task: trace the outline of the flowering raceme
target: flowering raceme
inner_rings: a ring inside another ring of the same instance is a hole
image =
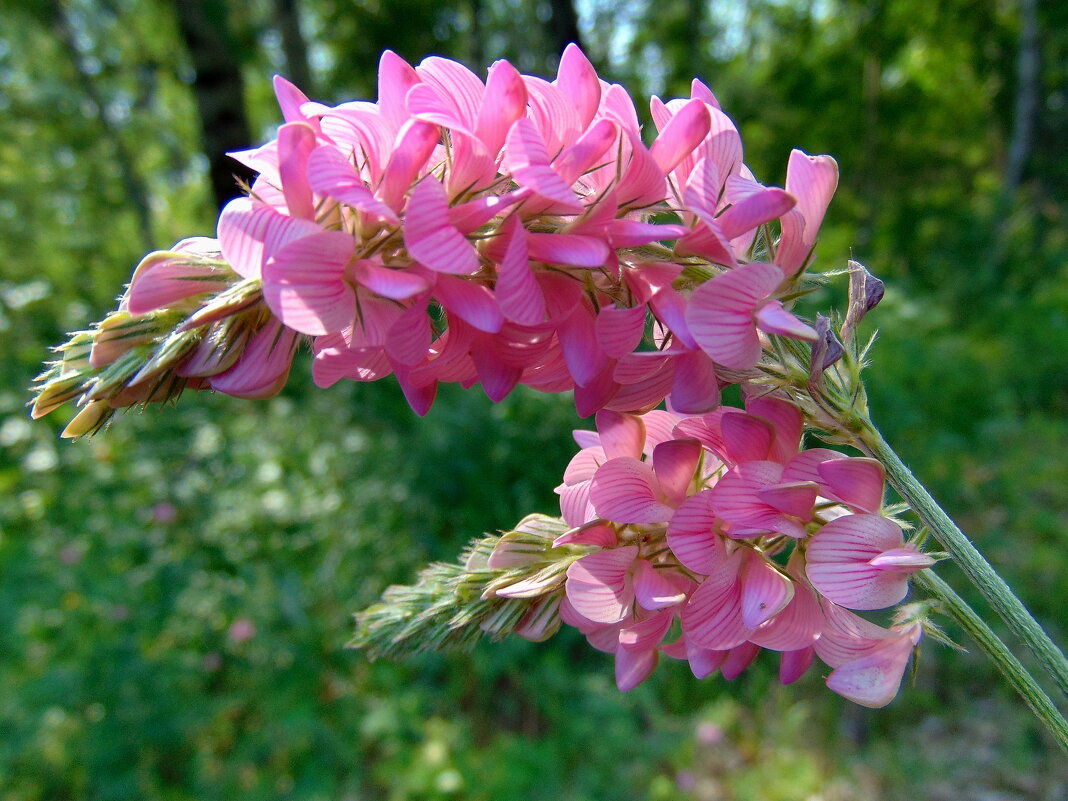
[[[670,394],[675,411],[701,414],[718,406],[720,387],[756,365],[766,333],[812,341],[817,333],[782,305],[796,287],[837,182],[837,167],[830,157],[791,153],[785,189],[762,186],[744,164],[740,134],[708,88],[695,79],[690,99],[651,100],[657,135],[649,147],[643,142],[634,103],[623,87],[602,81],[579,48],[570,45],[554,81],[521,75],[506,61],[495,62],[484,81],[456,62],[433,56],[414,68],[389,51],[380,59],[378,103],[351,102],[332,107],[311,101],[281,77],[274,84],[285,121],[273,142],[232,156],[259,173],[248,194],[223,209],[215,239],[197,237],[146,258],[137,269],[118,313],[65,351],[63,360],[44,376],[34,414],[43,414],[73,397],[87,407],[69,434],[94,430],[119,406],[169,399],[184,387],[205,387],[242,397],[265,397],[281,389],[299,343],[311,343],[315,383],[326,387],[343,378],[369,382],[394,374],[415,412],[426,413],[441,381],[478,385],[496,402],[520,384],[551,393],[572,390],[581,416],[600,410],[648,411]]]

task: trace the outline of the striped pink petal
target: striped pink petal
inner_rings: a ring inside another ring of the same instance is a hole
[[[216,293],[229,286],[234,276],[226,268],[207,263],[200,263],[196,253],[171,252],[151,253],[143,259],[134,272],[126,298],[127,310],[136,315],[175,305],[180,301],[204,293]]]
[[[666,503],[651,466],[630,457],[620,457],[608,461],[599,469],[592,480],[590,498],[599,516],[617,523],[662,523],[671,519],[674,509]]]
[[[597,346],[595,323],[592,311],[585,305],[581,305],[557,323],[557,332],[567,367],[578,386],[587,386],[604,373],[609,364],[607,359]]]
[[[817,465],[817,473],[840,500],[860,512],[877,513],[882,505],[885,473],[881,464],[877,460],[861,457],[853,457],[825,461]]]
[[[779,678],[782,685],[788,685],[798,680],[806,673],[813,663],[815,652],[813,647],[809,647],[788,651],[783,651],[781,655]]]
[[[725,451],[722,455],[732,463],[767,460],[774,440],[775,430],[769,422],[761,418],[737,410],[727,409],[719,420]]]
[[[730,652],[726,650],[716,650],[700,647],[687,638],[685,642],[688,662],[692,673],[698,679],[703,679],[715,672],[722,666]]]
[[[630,613],[633,603],[633,592],[629,569],[638,552],[637,546],[627,546],[586,555],[568,567],[565,587],[568,601],[575,612],[593,622],[614,623],[621,621]]]
[[[536,325],[544,321],[547,313],[546,304],[541,288],[529,266],[525,230],[514,216],[505,225],[505,231],[510,237],[505,254],[499,265],[495,293],[502,313],[507,320],[523,325]]]
[[[467,275],[479,270],[479,258],[476,250],[466,237],[449,222],[448,211],[448,199],[443,185],[429,176],[417,185],[412,191],[405,217],[404,240],[411,255],[422,264],[436,272],[460,275]]]
[[[716,562],[726,559],[726,553],[719,537],[716,533],[716,516],[711,503],[711,494],[709,490],[703,490],[685,500],[674,513],[668,525],[667,540],[669,548],[682,565],[698,574],[706,575],[713,572]]]
[[[315,209],[307,172],[308,159],[312,151],[316,146],[316,135],[312,127],[304,122],[288,122],[280,127],[278,132],[279,174],[289,214],[294,217],[310,220],[315,220]]]
[[[268,305],[284,324],[304,334],[319,335],[339,331],[352,325],[356,310],[355,291],[344,279],[346,267],[354,251],[354,242],[348,234],[334,231],[324,231],[291,242],[276,252],[263,268],[263,295]]]
[[[527,238],[529,255],[532,260],[561,265],[591,268],[603,267],[609,259],[610,250],[606,242],[599,237],[575,234],[545,233],[528,233]]]
[[[406,122],[397,134],[377,191],[375,196],[395,212],[399,213],[403,210],[405,198],[412,184],[419,176],[438,143],[440,138],[440,131],[437,125],[413,119]],[[433,183],[432,179],[423,183]]]
[[[510,63],[499,59],[489,69],[485,92],[481,103],[475,132],[490,153],[495,156],[500,150],[513,123],[525,113],[527,102],[527,92],[522,77]]]
[[[812,482],[797,482],[795,483],[780,483],[757,490],[757,497],[764,503],[783,513],[807,522],[812,519],[818,489],[818,485]]]
[[[582,204],[569,186],[550,164],[550,156],[546,145],[533,121],[528,118],[521,118],[514,123],[506,138],[505,166],[518,184],[531,190],[539,197],[552,201],[568,211],[577,212],[582,210]]]
[[[252,399],[261,399],[276,395],[286,381],[300,338],[298,333],[286,328],[278,320],[273,319],[250,338],[239,360],[231,368],[210,378],[209,383],[214,390],[236,397]]]
[[[618,140],[618,126],[611,119],[600,119],[584,133],[576,142],[565,149],[552,163],[553,169],[569,187],[580,179],[584,174],[600,162],[608,161],[612,154],[610,150]]]
[[[437,56],[431,56],[423,60],[416,68],[417,75],[429,86],[433,87],[451,108],[458,123],[468,131],[474,132],[485,90],[483,82],[470,70],[458,62]]]
[[[561,94],[569,100],[576,110],[582,128],[588,126],[598,110],[601,94],[601,87],[595,68],[579,47],[571,42],[565,49],[561,57],[556,80],[554,84]]]
[[[779,300],[771,299],[762,304],[754,313],[754,317],[757,327],[766,332],[800,340],[813,341],[818,338],[815,330],[787,311]]]
[[[641,459],[646,435],[645,423],[641,416],[603,410],[598,412],[595,419],[600,443],[606,460],[624,456],[634,459]]]
[[[591,545],[606,549],[616,547],[618,538],[616,531],[609,525],[600,520],[575,527],[556,538],[552,544],[554,548],[566,545]]]
[[[408,118],[405,100],[408,90],[421,81],[413,67],[391,50],[385,50],[380,57],[378,72],[378,106],[383,117],[394,130],[398,130]]]
[[[775,437],[767,458],[785,464],[797,455],[803,429],[803,419],[799,410],[788,401],[765,395],[765,396],[749,396],[745,401],[746,411],[770,422],[774,426]]]
[[[405,300],[428,290],[432,282],[425,276],[413,270],[403,270],[387,267],[375,260],[363,259],[352,263],[355,281],[377,295],[394,300]]]
[[[528,94],[528,117],[533,123],[547,149],[548,153],[554,156],[566,147],[576,141],[583,128],[578,110],[558,88],[542,78],[526,75],[524,79]]]
[[[670,628],[674,618],[673,614],[668,611],[652,615],[638,622],[622,627],[619,632],[619,646],[629,651],[649,651],[657,648]],[[681,595],[682,599],[685,599],[685,595]]]
[[[650,611],[662,609],[678,604],[686,599],[686,593],[662,575],[647,560],[640,559],[635,562],[633,578],[634,593],[636,601],[642,608]]]
[[[598,312],[595,323],[597,342],[603,352],[611,358],[619,358],[634,351],[640,342],[645,330],[646,308],[642,305],[629,308],[620,308],[612,306],[603,308]]]
[[[765,223],[781,216],[793,208],[796,202],[795,198],[782,189],[761,187],[761,191],[756,192],[732,205],[715,219],[723,235],[729,240],[733,240]]]
[[[442,274],[438,276],[434,292],[436,298],[447,310],[479,330],[488,333],[498,333],[505,322],[498,304],[492,292],[485,286],[456,277]]]
[[[801,268],[814,244],[828,205],[837,187],[838,179],[838,165],[830,156],[810,156],[796,149],[791,152],[787,170],[786,191],[798,199],[797,209],[798,215],[787,215],[792,218],[788,224],[787,219],[783,219],[783,229],[776,260],[786,274],[791,275]]]
[[[282,214],[266,204],[244,197],[231,200],[223,210],[218,221],[218,234],[219,246],[223,256],[233,270],[244,278],[259,278],[264,264],[273,253],[289,241],[321,232],[321,228],[310,220],[299,219]]]
[[[709,412],[718,407],[720,402],[720,385],[711,358],[701,351],[689,351],[674,357],[675,375],[669,400],[671,409],[681,414],[701,414]]]
[[[900,602],[907,593],[907,574],[896,570],[883,570],[870,562],[884,552],[902,548],[902,530],[892,521],[875,515],[859,514],[840,517],[824,525],[809,543],[806,553],[807,561],[806,572],[814,587],[827,599],[848,609],[867,610],[886,608]]]
[[[720,668],[721,673],[726,680],[732,680],[740,675],[755,659],[759,652],[759,647],[749,642],[746,642],[730,649]]]
[[[426,359],[432,340],[432,333],[425,300],[406,309],[392,322],[385,337],[385,345],[386,351],[392,359],[406,366],[414,366]]]
[[[752,632],[749,638],[751,642],[769,650],[788,652],[798,649],[811,648],[820,636],[824,626],[824,615],[818,600],[812,590],[804,580],[793,581],[794,593],[788,605],[778,614],[761,625]]]
[[[782,272],[772,264],[752,263],[731,270],[715,277],[698,287],[692,295],[686,318],[690,332],[700,347],[718,363],[733,369],[745,369],[754,365],[760,359],[761,347],[753,317],[755,311],[782,282]]]
[[[838,667],[831,673],[826,682],[829,689],[860,705],[871,708],[882,708],[891,702],[896,695],[913,650],[920,636],[920,630],[918,626],[905,630],[897,636],[884,642],[865,655]]]
[[[634,688],[646,680],[652,673],[658,662],[658,651],[654,650],[649,651],[624,648],[620,648],[616,651],[615,666],[615,679],[617,687],[621,692],[626,692]]]
[[[650,153],[663,172],[667,173],[674,169],[682,159],[691,153],[699,142],[703,140],[709,131],[711,122],[706,104],[702,101],[694,99],[688,102],[676,113],[662,130],[650,149]]]
[[[389,207],[375,198],[350,162],[336,148],[329,146],[321,146],[310,153],[307,165],[308,181],[313,192],[351,206],[375,218],[394,224],[399,224],[399,219]]]
[[[747,551],[742,573],[741,612],[743,622],[748,629],[756,629],[773,618],[785,609],[794,596],[794,583],[754,551]]]
[[[728,650],[746,641],[748,632],[742,618],[741,607],[741,583],[738,575],[742,562],[742,553],[736,552],[725,560],[715,564],[712,571],[693,593],[682,611],[681,618],[683,631],[689,643],[703,648],[715,650]]]
[[[679,506],[689,493],[702,452],[701,444],[695,439],[674,439],[656,445],[653,452],[652,463],[661,492],[668,503],[673,506]]]
[[[821,605],[824,612],[824,626],[820,637],[815,644],[816,653],[828,666],[837,667],[855,660],[868,653],[883,642],[896,636],[893,630],[884,628],[824,599]]]
[[[490,338],[484,335],[480,340],[471,350],[471,355],[474,362],[479,381],[488,398],[495,403],[503,400],[514,389],[523,373],[522,368],[507,364],[499,358],[491,341],[485,341]]]

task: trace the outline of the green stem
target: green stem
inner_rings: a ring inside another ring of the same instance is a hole
[[[979,646],[1047,728],[1064,750],[1068,752],[1068,723],[1054,704],[1020,662],[989,627],[946,582],[929,570],[918,572],[913,578],[914,583],[941,602],[942,611],[955,620],[958,624]]]
[[[881,463],[887,471],[889,482],[913,510],[1015,634],[1025,642],[1043,667],[1054,680],[1063,694],[1068,695],[1068,660],[1007,585],[915,477],[870,422],[866,421],[857,435],[861,449]]]

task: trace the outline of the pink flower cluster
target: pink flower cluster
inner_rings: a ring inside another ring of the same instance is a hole
[[[894,698],[912,650],[921,636],[921,623],[883,628],[852,612],[892,607],[906,596],[908,575],[935,562],[904,540],[901,527],[881,514],[884,474],[878,462],[819,448],[799,450],[803,419],[792,405],[777,398],[749,396],[744,410],[724,407],[702,416],[683,417],[657,410],[641,416],[602,411],[597,414],[597,432],[575,432],[582,449],[570,462],[560,488],[562,516],[572,529],[555,542],[594,549],[568,567],[560,618],[584,633],[594,647],[615,655],[617,685],[625,691],[645,680],[661,655],[686,660],[699,679],[719,669],[726,678],[736,677],[764,649],[781,653],[780,681],[790,684],[807,671],[816,655],[833,669],[826,683],[832,690],[864,706],[881,707]],[[677,620],[681,635],[667,643]]]
[[[243,353],[219,372],[210,341],[183,372],[229,394],[260,397],[280,389],[299,339],[312,340],[315,382],[324,387],[344,378],[368,382],[394,374],[417,413],[428,411],[440,381],[481,386],[492,400],[502,400],[518,383],[549,392],[574,390],[578,412],[649,410],[670,394],[675,410],[703,414],[718,405],[722,368],[745,371],[761,357],[761,332],[812,340],[816,332],[782,306],[810,254],[838,177],[832,158],[791,153],[785,189],[761,185],[745,165],[739,133],[706,85],[695,79],[690,98],[650,102],[657,135],[649,147],[643,142],[634,103],[623,87],[602,81],[578,47],[568,46],[554,81],[521,74],[505,60],[491,65],[485,82],[459,63],[431,56],[414,68],[392,52],[383,53],[378,74],[379,102],[347,102],[332,108],[310,100],[280,77],[274,85],[286,121],[273,142],[233,156],[260,173],[248,197],[232,201],[221,214],[216,239],[187,240],[177,249],[190,258],[157,259],[135,276],[125,302],[131,314],[145,313],[219,287],[219,271],[203,260],[219,259],[246,281],[259,281],[272,321],[257,331]]]

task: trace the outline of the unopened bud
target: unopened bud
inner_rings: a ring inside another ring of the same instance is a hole
[[[809,378],[810,384],[817,383],[821,380],[823,372],[825,371],[842,357],[844,353],[844,347],[835,335],[830,318],[818,313],[815,328],[817,337],[812,346]]]
[[[857,327],[865,315],[878,305],[884,294],[884,283],[869,272],[865,266],[851,259],[848,263],[850,279],[848,308],[841,332],[843,341],[847,343],[851,340]]]

